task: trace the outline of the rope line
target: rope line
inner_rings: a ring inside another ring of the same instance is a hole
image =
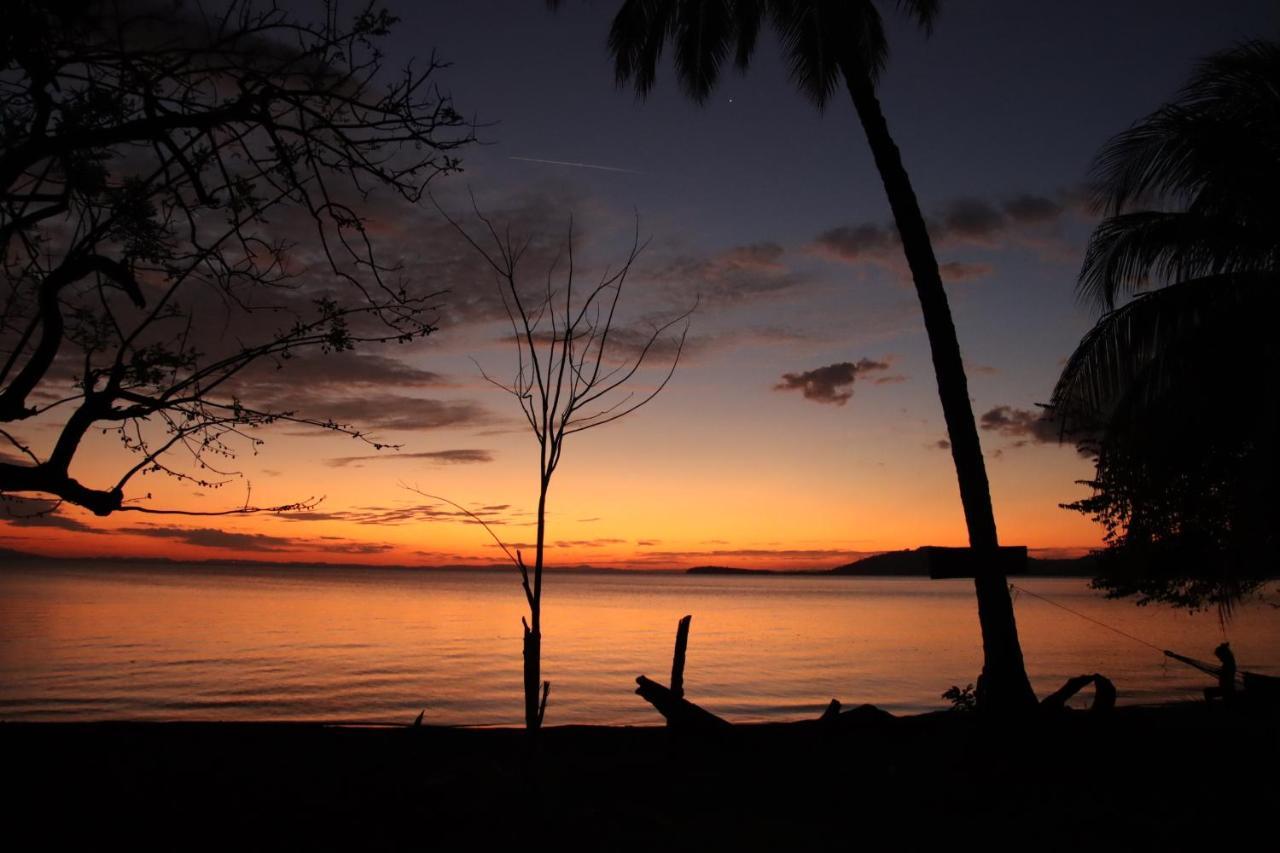
[[[1009,587],[1044,602],[1133,641],[1164,654],[1165,650],[1143,639],[1118,628],[1103,622],[1057,602],[1047,597],[1010,583]]]

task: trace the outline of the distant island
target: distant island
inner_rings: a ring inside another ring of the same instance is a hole
[[[792,570],[760,569],[720,566],[699,566],[688,569],[686,574],[703,575],[777,574],[796,575],[876,577],[929,577],[929,561],[925,551],[918,549],[905,549],[876,554],[830,569]],[[1093,577],[1096,573],[1096,559],[1092,555],[1073,558],[1048,558],[1028,557],[1026,574],[1030,576],[1049,577]]]

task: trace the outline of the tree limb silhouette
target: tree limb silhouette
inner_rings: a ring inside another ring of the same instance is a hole
[[[435,294],[410,290],[396,265],[380,258],[368,224],[372,203],[417,202],[432,179],[459,167],[454,151],[474,140],[472,129],[434,84],[442,65],[435,57],[390,76],[378,46],[396,19],[370,2],[345,23],[328,4],[321,23],[304,22],[278,6],[233,1],[220,10],[124,5],[98,0],[20,1],[5,8],[7,28],[0,46],[0,424],[29,423],[55,429],[48,448],[6,431],[23,458],[0,460],[0,493],[46,494],[104,515],[126,508],[124,491],[135,476],[159,472],[210,489],[225,484],[235,445],[260,446],[252,430],[281,421],[335,430],[380,447],[358,428],[288,409],[245,405],[236,392],[247,368],[260,362],[280,367],[300,351],[341,352],[362,343],[406,342],[430,333]],[[111,486],[82,484],[70,471],[84,441],[97,430],[114,436],[134,459]],[[180,465],[163,461],[181,450],[188,458]],[[282,510],[245,506],[239,512]]]

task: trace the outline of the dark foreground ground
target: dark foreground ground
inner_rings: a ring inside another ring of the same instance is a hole
[[[0,724],[7,792],[2,801],[5,837],[28,840],[6,849],[322,849],[679,849],[966,850],[970,849],[1091,850],[1274,849],[1280,801],[1280,726],[1275,715],[1241,714],[1189,704],[1154,708],[1122,708],[1105,719],[1079,714],[1015,726],[989,724],[957,713],[864,722],[840,732],[811,727],[741,726],[717,743],[680,741],[661,728],[564,727],[547,729],[532,751],[520,731],[423,728],[388,730],[333,728],[300,724]]]

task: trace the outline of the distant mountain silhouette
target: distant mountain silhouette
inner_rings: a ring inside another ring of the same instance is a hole
[[[924,553],[916,549],[892,551],[866,557],[830,570],[830,574],[873,576],[927,576],[929,572],[928,560]]]
[[[771,569],[753,569],[738,567],[732,567],[709,565],[692,567],[685,572],[689,574],[724,575],[751,574],[777,574],[781,572]],[[813,572],[800,572],[803,573],[815,573]]]
[[[687,574],[735,575],[740,574],[784,574],[857,576],[874,577],[926,577],[930,574],[926,553],[918,549],[906,549],[873,555],[827,570],[782,571],[770,569],[752,569],[717,566],[701,566],[688,569]],[[1091,555],[1077,558],[1028,558],[1028,575],[1052,577],[1093,577],[1097,563]]]

